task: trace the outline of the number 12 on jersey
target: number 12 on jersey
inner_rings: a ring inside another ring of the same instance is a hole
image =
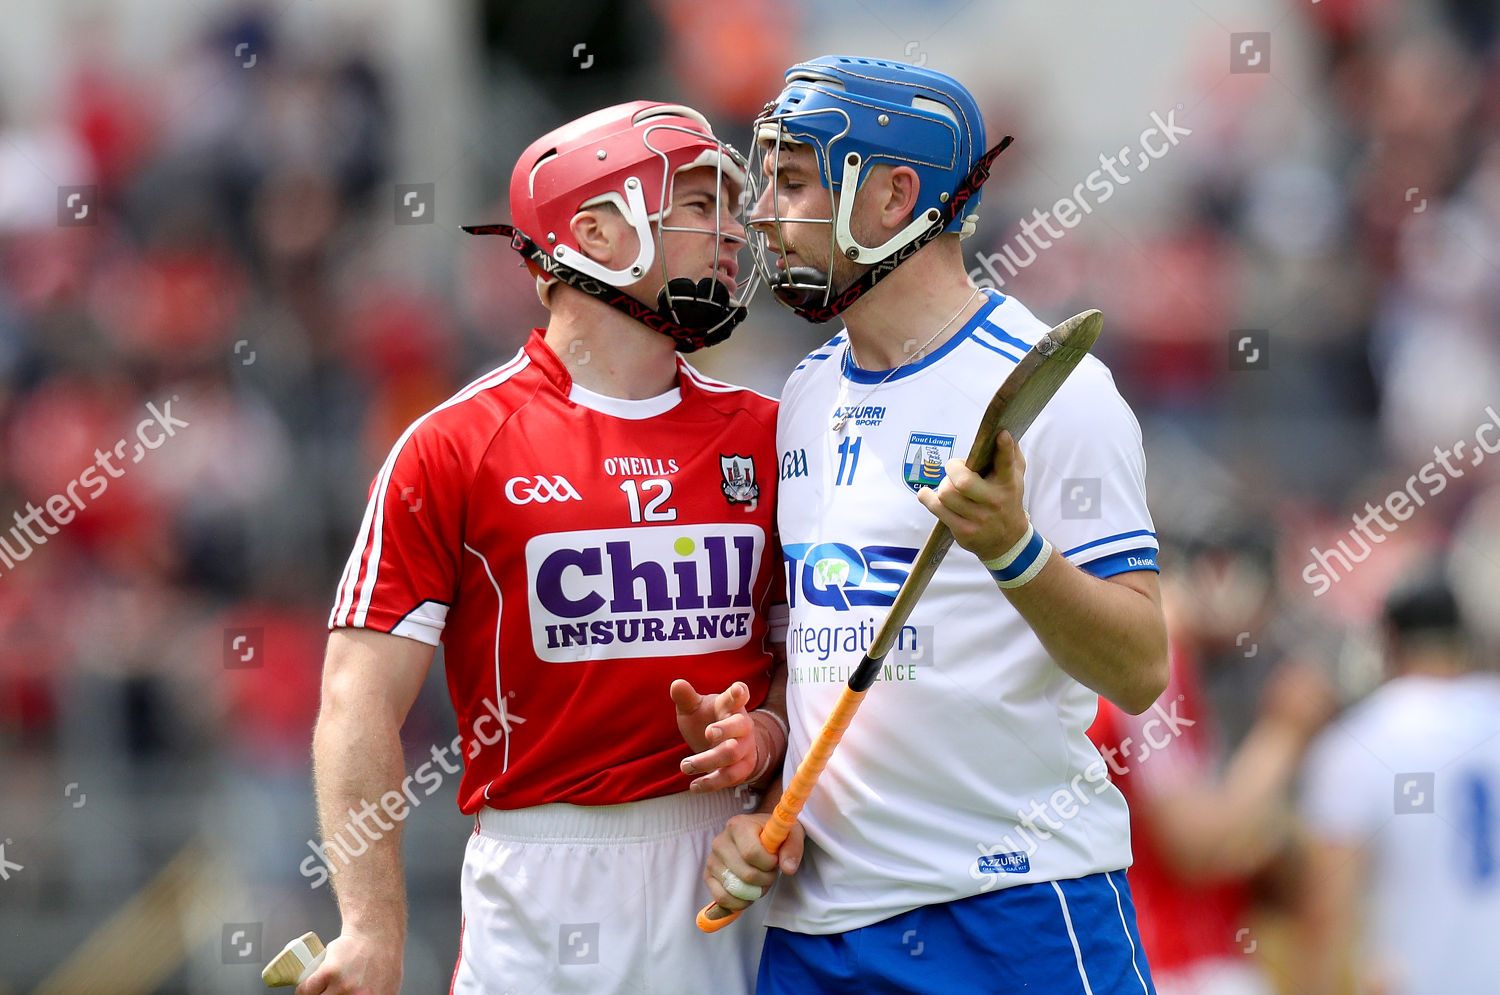
[[[671,481],[664,479],[646,479],[639,484],[633,479],[625,479],[619,486],[628,498],[632,522],[638,523],[644,522],[668,522],[677,520],[677,512],[675,508],[667,508],[663,510],[661,506],[670,498],[672,491]],[[649,493],[654,490],[656,495],[647,501],[643,511],[641,503],[641,492]]]
[[[862,435],[843,439],[838,449],[840,456],[839,466],[835,481],[835,486],[847,484],[852,484],[857,467],[860,447],[862,443]],[[847,466],[847,477],[844,475]]]

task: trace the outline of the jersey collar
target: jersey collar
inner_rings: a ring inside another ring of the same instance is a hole
[[[563,360],[544,340],[545,328],[534,327],[525,345],[524,350],[531,360],[550,382],[565,396],[569,393],[572,386],[572,378]]]
[[[674,408],[694,389],[691,380],[683,370],[685,362],[679,354],[675,356],[677,367],[677,384],[662,394],[652,398],[634,400],[610,397],[576,385],[567,367],[567,361],[556,353],[545,341],[545,328],[533,328],[524,350],[548,381],[572,403],[615,417],[637,420],[656,416]]]
[[[997,292],[985,290],[987,301],[964,325],[939,347],[918,361],[900,366],[894,370],[866,370],[855,365],[852,359],[852,352],[847,345],[841,363],[842,375],[854,384],[875,385],[908,377],[939,361],[973,333],[1006,298]]]

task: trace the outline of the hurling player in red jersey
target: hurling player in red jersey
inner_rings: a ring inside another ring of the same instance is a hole
[[[1128,872],[1142,945],[1149,959],[1158,995],[1270,995],[1274,988],[1260,957],[1246,956],[1258,945],[1253,929],[1252,885],[1296,853],[1291,790],[1307,746],[1333,708],[1332,690],[1310,659],[1301,654],[1285,656],[1264,677],[1257,711],[1231,752],[1224,748],[1232,740],[1207,684],[1217,667],[1222,687],[1227,667],[1249,667],[1255,653],[1279,657],[1275,646],[1244,645],[1250,633],[1263,640],[1272,626],[1271,547],[1251,533],[1194,543],[1180,552],[1182,567],[1162,592],[1171,637],[1169,685],[1152,707],[1139,715],[1128,715],[1102,698],[1090,735],[1109,764],[1112,780],[1129,801],[1133,864]]]
[[[433,763],[405,773],[399,732],[440,640],[459,731],[450,753],[462,761],[459,808],[477,817],[462,869],[463,928],[452,993],[710,990],[725,995],[750,992],[761,938],[757,929],[704,937],[695,929],[701,859],[717,829],[746,799],[722,788],[758,782],[779,766],[786,738],[768,612],[779,591],[780,554],[773,532],[776,402],[699,374],[678,355],[722,340],[745,314],[737,274],[744,229],[734,215],[744,181],[743,162],[691,108],[639,101],[597,111],[544,136],[522,153],[509,188],[514,223],[467,229],[509,237],[532,270],[551,317],[516,356],[411,424],[376,475],[363,523],[336,593],[314,746],[318,811],[343,924],[322,965],[296,993],[398,993],[406,922],[398,839],[404,811],[442,783]],[[434,747],[433,762],[456,774],[448,753]]]

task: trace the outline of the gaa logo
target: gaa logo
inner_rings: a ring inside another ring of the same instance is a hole
[[[780,469],[780,476],[782,480],[809,476],[808,463],[805,449],[789,450],[782,455]]]
[[[581,500],[581,496],[566,478],[560,475],[554,475],[550,480],[545,476],[540,475],[534,478],[514,477],[507,481],[504,492],[508,500],[517,505],[532,503],[564,502],[570,500]]]

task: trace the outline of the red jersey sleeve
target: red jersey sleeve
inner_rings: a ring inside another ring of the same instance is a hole
[[[463,527],[466,497],[465,462],[455,441],[443,431],[441,420],[428,415],[410,427],[394,447],[371,485],[369,500],[354,547],[341,578],[329,626],[367,628],[415,639],[434,646],[440,641],[449,608],[454,602],[463,550]]]

